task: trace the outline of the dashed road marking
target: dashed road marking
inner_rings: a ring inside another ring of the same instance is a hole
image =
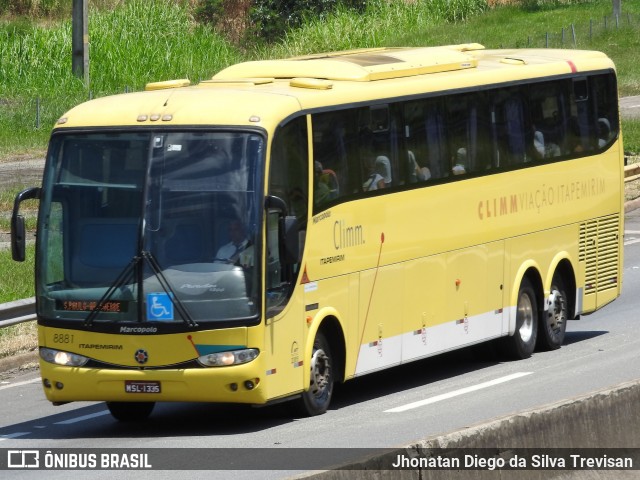
[[[109,414],[109,410],[106,410],[95,413],[73,418],[59,422],[55,422],[55,425],[67,425],[76,423],[91,419]]]
[[[497,385],[523,377],[531,374],[534,372],[519,372],[486,382],[447,393],[393,408],[385,411],[385,413],[398,413],[428,405],[456,397],[462,395]]]

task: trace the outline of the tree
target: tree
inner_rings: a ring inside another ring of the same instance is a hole
[[[322,18],[334,11],[340,6],[362,11],[366,8],[367,0],[199,0],[194,14],[199,21],[213,25],[234,41],[240,40],[246,30],[267,41],[275,41],[282,37],[287,30],[300,27],[306,17]]]

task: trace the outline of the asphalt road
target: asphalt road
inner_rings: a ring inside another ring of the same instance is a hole
[[[633,96],[631,97],[627,97],[621,98],[619,102],[620,106],[621,116],[624,118],[631,118],[635,119],[640,118],[640,96]]]

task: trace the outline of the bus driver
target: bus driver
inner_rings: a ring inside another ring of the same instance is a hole
[[[228,228],[230,242],[220,247],[213,262],[241,265],[245,269],[253,266],[253,246],[246,236],[245,228],[240,220],[236,219],[230,221]]]

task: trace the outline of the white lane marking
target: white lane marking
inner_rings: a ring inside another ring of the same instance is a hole
[[[67,425],[72,424],[102,416],[109,414],[108,410],[73,418],[66,420],[54,423],[54,425]],[[30,434],[33,432],[16,432],[16,433],[4,435],[0,435],[0,442],[4,440],[25,436]],[[45,429],[47,426],[35,426],[34,429]]]
[[[637,243],[640,243],[640,239],[638,239],[632,236],[633,235],[639,235],[640,231],[636,230],[625,230],[624,233],[625,238],[629,236],[631,236],[631,238],[623,243],[625,246]]]
[[[6,440],[8,439],[17,438],[23,436],[28,435],[32,432],[16,432],[16,433],[4,435],[0,436],[0,441]]]
[[[67,425],[72,424],[91,419],[109,414],[109,410],[105,410],[96,413],[82,416],[73,418],[59,422],[55,422],[55,425]]]
[[[402,412],[438,402],[469,393],[494,386],[532,374],[534,372],[519,372],[510,375],[472,386],[464,388],[448,393],[407,404],[402,406],[386,410],[385,413],[397,413]]]
[[[20,386],[34,383],[38,383],[40,382],[40,378],[36,378],[31,380],[14,383],[10,383],[0,386],[0,390],[2,390],[6,389]]]

